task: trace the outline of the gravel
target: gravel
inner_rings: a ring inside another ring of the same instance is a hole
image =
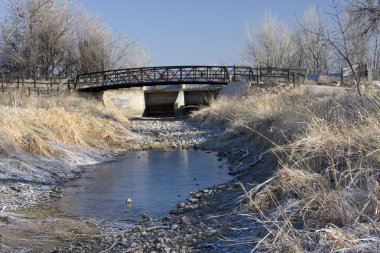
[[[94,240],[86,240],[73,242],[65,248],[54,251],[62,253],[71,252],[171,252],[218,252],[223,249],[226,252],[247,252],[241,247],[229,247],[228,244],[221,246],[219,238],[224,233],[229,230],[229,225],[232,219],[244,219],[245,225],[253,222],[230,211],[234,203],[234,201],[221,207],[220,200],[225,199],[224,195],[228,194],[235,198],[241,194],[241,190],[233,183],[226,184],[192,193],[190,193],[190,198],[196,199],[199,204],[195,204],[188,202],[183,206],[172,211],[170,215],[136,224],[133,228],[99,236]]]
[[[153,143],[167,143],[172,148],[188,149],[189,148],[201,148],[205,142],[214,136],[223,132],[223,129],[213,129],[201,127],[197,124],[190,120],[185,118],[186,119],[163,119],[159,120],[151,119],[140,119],[132,120],[132,135],[135,140],[138,140],[144,144],[142,145],[148,147]]]

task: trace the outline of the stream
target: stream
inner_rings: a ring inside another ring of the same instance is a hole
[[[150,150],[146,151],[133,151],[129,152],[117,160],[87,168],[82,177],[66,184],[63,190],[63,197],[57,201],[57,208],[64,213],[87,218],[93,218],[110,221],[138,221],[145,214],[151,217],[158,217],[166,214],[176,207],[176,204],[187,199],[190,191],[195,191],[223,183],[231,179],[228,175],[227,161],[220,158],[214,153],[200,150]],[[132,203],[127,203],[128,199],[132,199]]]

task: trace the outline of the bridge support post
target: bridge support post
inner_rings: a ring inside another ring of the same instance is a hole
[[[183,108],[185,105],[185,95],[183,90],[179,90],[177,98],[174,104],[174,109],[175,117],[179,117],[184,115],[184,108]]]

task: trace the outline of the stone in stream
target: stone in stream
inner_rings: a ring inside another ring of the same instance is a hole
[[[182,209],[187,205],[183,202],[182,202],[178,204],[177,207],[178,209]]]
[[[180,219],[180,223],[185,225],[189,224],[191,220],[190,219],[188,216],[182,216]]]
[[[178,228],[179,226],[177,224],[173,224],[171,227],[172,230],[174,230]]]
[[[153,220],[149,215],[144,213],[144,214],[141,215],[142,219],[145,221],[152,221]]]
[[[199,202],[200,201],[196,198],[190,198],[189,201],[191,204],[194,204]]]

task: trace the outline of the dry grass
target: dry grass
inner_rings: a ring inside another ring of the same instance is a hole
[[[242,127],[250,129],[252,135],[262,134],[274,144],[272,150],[279,159],[281,167],[274,176],[246,193],[247,206],[250,216],[262,225],[260,236],[256,241],[256,251],[283,252],[378,252],[380,248],[380,120],[380,101],[378,97],[367,96],[364,100],[365,106],[361,106],[357,98],[352,96],[318,97],[304,97],[294,94],[278,96],[249,97],[245,99],[215,101],[210,109],[205,109],[202,113],[208,113],[211,118],[227,121],[233,131],[237,131]],[[266,122],[267,128],[258,127],[257,122]]]
[[[11,154],[19,150],[49,157],[56,157],[60,155],[59,147],[56,145],[69,145],[90,148],[127,148],[129,144],[125,142],[125,138],[128,134],[129,123],[127,117],[121,114],[110,105],[105,105],[98,101],[93,99],[84,99],[74,95],[66,95],[58,97],[49,98],[25,97],[18,93],[13,94],[0,94],[0,153],[7,154]]]
[[[319,79],[319,83],[326,84],[336,84],[340,82],[340,77],[330,76],[324,75],[320,75]]]

